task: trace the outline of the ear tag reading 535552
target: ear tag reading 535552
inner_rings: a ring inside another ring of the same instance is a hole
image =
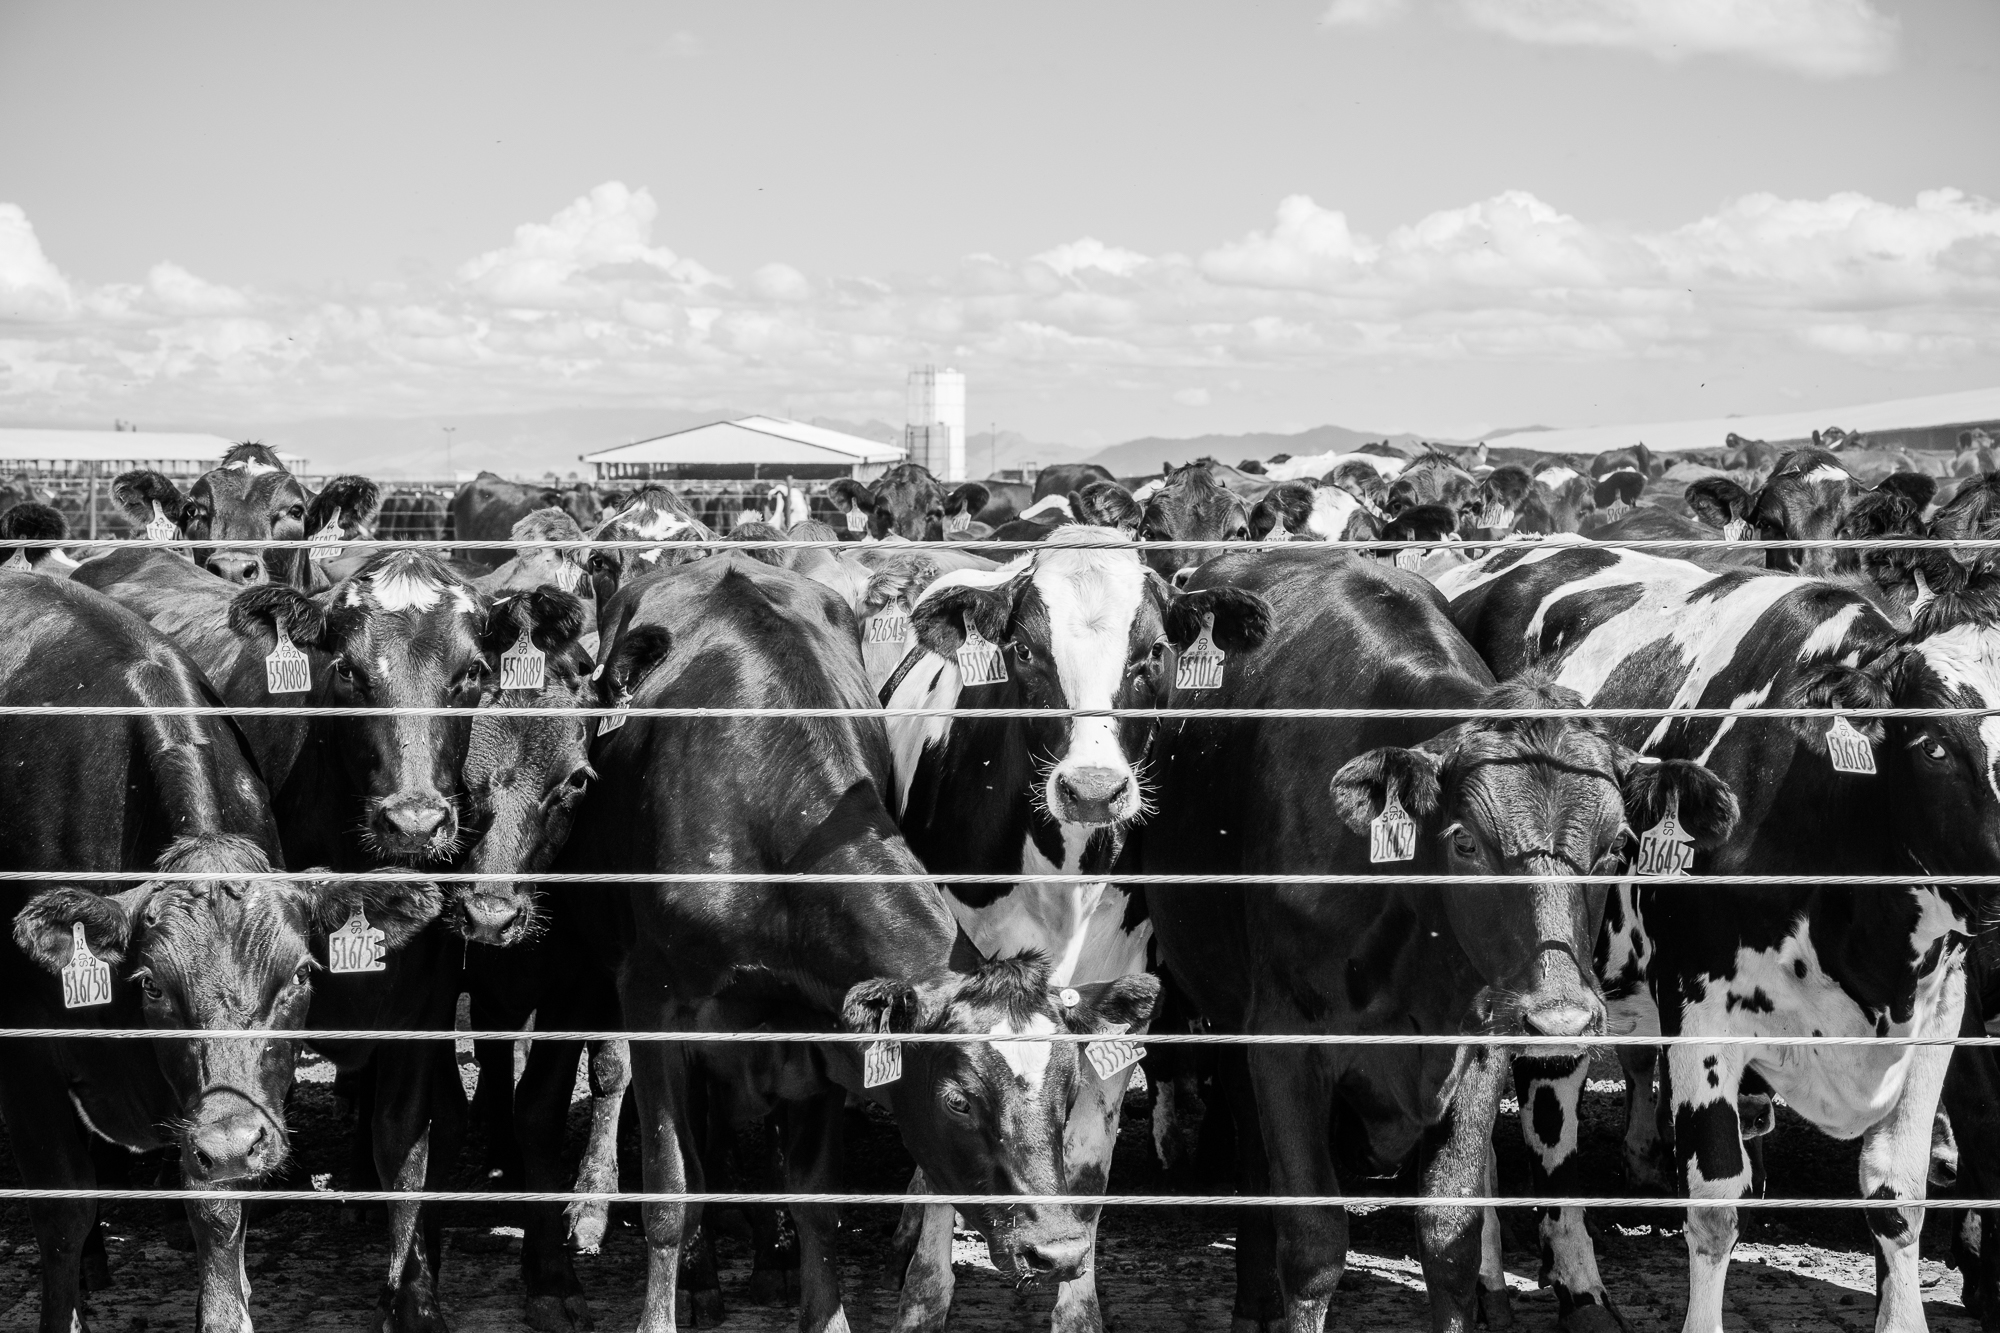
[[[1647,876],[1682,876],[1689,873],[1693,850],[1693,839],[1678,822],[1678,792],[1670,792],[1666,811],[1659,823],[1641,835],[1635,873]]]
[[[864,1087],[871,1088],[894,1082],[900,1079],[902,1071],[901,1043],[894,1041],[878,1041],[863,1045]]]
[[[1835,771],[1850,774],[1873,775],[1877,772],[1872,746],[1844,717],[1837,717],[1826,734],[1826,743],[1829,757]]]
[[[267,692],[274,694],[309,692],[311,684],[309,658],[293,644],[281,628],[277,633],[277,644],[265,660],[267,672]]]
[[[111,1000],[110,966],[94,956],[88,946],[83,922],[74,922],[72,955],[61,971],[65,1008],[91,1007],[108,1004]]]
[[[337,520],[329,519],[326,525],[311,538],[310,558],[315,561],[324,561],[337,558],[342,555],[344,548],[338,544],[341,536],[341,528]]]
[[[1204,614],[1203,627],[1196,639],[1178,658],[1175,683],[1177,689],[1193,691],[1214,690],[1222,684],[1225,654],[1213,644],[1213,614]]]
[[[502,689],[539,690],[544,689],[546,677],[546,654],[532,643],[526,633],[518,637],[514,645],[502,653],[500,660],[500,683]]]
[[[1399,800],[1394,779],[1386,782],[1383,812],[1370,822],[1370,858],[1373,863],[1400,862],[1414,860],[1417,826]]]
[[[358,910],[347,922],[328,936],[328,970],[333,973],[363,973],[384,971],[386,967],[384,941],[387,933],[369,925],[363,911]]]
[[[864,642],[874,644],[902,644],[908,640],[910,627],[910,616],[899,601],[885,606],[868,618],[864,635]]]
[[[865,530],[868,522],[868,515],[859,509],[850,509],[845,513],[846,530],[852,533],[858,533]]]
[[[966,687],[996,684],[1007,680],[1007,674],[998,645],[982,637],[968,619],[965,628],[965,641],[956,653],[956,660],[961,676],[961,684]]]
[[[1122,1039],[1091,1042],[1085,1045],[1084,1053],[1099,1080],[1108,1080],[1121,1071],[1143,1059],[1146,1052],[1143,1046],[1133,1041]],[[1125,1030],[1122,1024],[1118,1030]]]
[[[165,516],[160,504],[156,499],[152,503],[153,517],[146,525],[146,538],[152,541],[167,541],[176,539],[180,534],[175,524]]]

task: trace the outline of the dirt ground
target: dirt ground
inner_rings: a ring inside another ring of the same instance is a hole
[[[1828,1211],[1773,1217],[1747,1212],[1727,1292],[1730,1330],[1860,1330],[1873,1328],[1873,1259],[1860,1213]],[[1098,1284],[1111,1331],[1227,1330],[1233,1281],[1232,1219],[1223,1211],[1111,1206],[1101,1226]],[[255,1321],[261,1330],[365,1330],[387,1262],[381,1227],[344,1222],[334,1207],[298,1205],[254,1223],[247,1252]],[[194,1328],[194,1258],[173,1246],[175,1205],[131,1203],[109,1210],[111,1287],[89,1297],[95,1333],[153,1333]],[[522,1330],[518,1219],[499,1204],[447,1207],[442,1297],[456,1333]],[[1685,1251],[1677,1212],[1636,1209],[1593,1214],[1605,1280],[1634,1333],[1678,1328],[1685,1297]],[[1408,1211],[1384,1209],[1355,1218],[1349,1267],[1329,1327],[1394,1333],[1430,1327]],[[1832,1142],[1783,1112],[1766,1152],[1772,1195],[1846,1197],[1855,1187],[1857,1146]],[[961,1239],[955,1330],[1046,1330],[1051,1292],[1014,1289],[987,1264],[983,1243]],[[858,1330],[890,1327],[897,1297],[882,1268],[894,1217],[888,1208],[850,1210],[843,1281],[849,1319]],[[601,1330],[634,1327],[643,1287],[642,1249],[634,1211],[615,1219],[602,1253],[577,1261]],[[304,1069],[293,1121],[293,1146],[318,1185],[336,1175],[345,1159],[348,1131],[337,1115],[325,1065]],[[0,1331],[35,1328],[38,1300],[37,1256],[23,1207],[0,1208]],[[895,1192],[907,1184],[910,1163],[887,1119],[856,1112],[848,1123],[848,1180],[854,1189]],[[1619,1193],[1620,1094],[1611,1082],[1593,1082],[1585,1100],[1584,1178],[1592,1192]],[[747,1250],[724,1218],[718,1227],[728,1328],[744,1333],[774,1333],[794,1327],[795,1311],[749,1303]],[[1524,1209],[1503,1213],[1517,1329],[1554,1329],[1554,1296],[1536,1289],[1532,1218]],[[1933,1213],[1925,1231],[1923,1274],[1932,1328],[1973,1329],[1959,1305],[1959,1274],[1944,1267],[1951,1213]],[[1158,1193],[1165,1185],[1152,1159],[1142,1101],[1128,1101],[1113,1192]],[[1498,1131],[1503,1193],[1525,1193],[1529,1170],[1510,1101]],[[478,1189],[477,1143],[469,1145],[453,1187]],[[0,1156],[0,1179],[18,1184],[11,1150]],[[581,1102],[572,1118],[572,1152],[581,1142]]]

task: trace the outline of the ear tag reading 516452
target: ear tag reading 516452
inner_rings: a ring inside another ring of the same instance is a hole
[[[901,1043],[893,1041],[876,1041],[863,1046],[864,1088],[872,1088],[900,1080],[902,1070]]]
[[[1213,614],[1204,614],[1202,630],[1193,643],[1178,658],[1175,683],[1177,689],[1193,691],[1214,690],[1222,683],[1225,654],[1213,644]]]
[[[524,632],[500,657],[500,683],[502,689],[539,690],[544,688],[546,677],[546,654],[532,643]]]
[[[363,911],[357,910],[353,917],[328,936],[328,970],[333,973],[363,973],[384,971],[386,967],[384,941],[387,933],[369,925]]]
[[[1837,717],[1826,734],[1826,745],[1834,771],[1851,774],[1872,775],[1877,772],[1872,746],[1844,717]]]
[[[110,966],[94,956],[88,946],[83,922],[74,922],[72,955],[61,971],[65,1008],[93,1007],[108,1004],[111,1000]]]
[[[982,637],[968,618],[965,628],[965,641],[956,653],[956,660],[961,676],[961,684],[968,687],[996,684],[1007,680],[1007,674],[998,645]]]
[[[1385,787],[1385,798],[1383,812],[1370,822],[1370,858],[1373,863],[1403,862],[1414,859],[1417,831],[1416,824],[1399,801],[1394,780],[1390,778]]]
[[[267,674],[267,692],[274,694],[309,692],[311,684],[309,660],[304,653],[293,645],[286,633],[280,628],[275,648],[265,659]]]
[[[1666,811],[1659,823],[1641,835],[1635,873],[1647,876],[1682,876],[1689,873],[1693,850],[1693,839],[1678,822],[1678,793],[1670,792]]]
[[[159,502],[155,499],[152,503],[153,516],[146,526],[146,538],[152,541],[167,541],[175,539],[180,535],[177,526],[166,517]]]

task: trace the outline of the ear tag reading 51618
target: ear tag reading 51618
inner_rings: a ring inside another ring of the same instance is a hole
[[[956,653],[956,660],[961,676],[961,684],[968,687],[996,684],[1007,680],[1007,674],[998,645],[982,637],[968,619],[965,629],[965,641]]]
[[[357,910],[353,917],[328,936],[328,968],[331,973],[363,973],[384,971],[386,967],[384,941],[387,933],[369,925],[362,910]]]
[[[863,1046],[864,1088],[872,1088],[900,1080],[902,1070],[901,1044],[894,1041],[876,1041]]]
[[[73,943],[71,959],[61,969],[65,1008],[93,1007],[108,1004],[111,1000],[110,966],[94,956],[88,946],[83,922],[73,922]]]
[[[1689,873],[1693,850],[1693,839],[1678,822],[1678,793],[1669,792],[1667,808],[1660,822],[1641,835],[1635,873],[1647,876],[1682,876]]]
[[[1383,812],[1370,822],[1370,858],[1373,863],[1401,862],[1414,860],[1417,830],[1416,824],[1399,801],[1394,780],[1390,779],[1386,785]]]
[[[311,538],[310,559],[317,561],[324,561],[337,558],[342,555],[344,548],[338,544],[341,536],[341,528],[337,520],[329,519],[326,525]]]
[[[159,502],[155,499],[152,503],[153,516],[146,526],[146,538],[152,541],[167,541],[176,539],[179,535],[178,527],[166,517]]]
[[[908,640],[910,627],[910,616],[899,601],[885,606],[868,618],[863,641],[873,644],[902,644]]]
[[[1826,734],[1826,745],[1834,771],[1853,774],[1874,775],[1877,771],[1872,746],[1844,717],[1837,717]]]
[[[524,632],[500,657],[500,683],[502,689],[537,690],[544,688],[546,676],[546,654],[532,643]]]
[[[1193,691],[1214,690],[1222,683],[1225,654],[1213,644],[1213,614],[1204,614],[1202,630],[1193,643],[1178,658],[1175,683],[1177,689]]]
[[[280,628],[275,648],[265,659],[267,674],[267,692],[274,694],[309,692],[311,682],[309,661],[305,654],[293,645],[286,633]]]

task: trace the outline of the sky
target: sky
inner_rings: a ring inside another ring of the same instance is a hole
[[[1385,0],[1204,4],[466,4],[85,6],[0,2],[0,424],[140,425],[239,434],[245,422],[713,406],[900,423],[908,367],[949,363],[967,372],[972,423],[1070,443],[1324,424],[1462,436],[1505,424],[1577,425],[1782,410],[2000,385],[2000,7],[1987,0]]]

